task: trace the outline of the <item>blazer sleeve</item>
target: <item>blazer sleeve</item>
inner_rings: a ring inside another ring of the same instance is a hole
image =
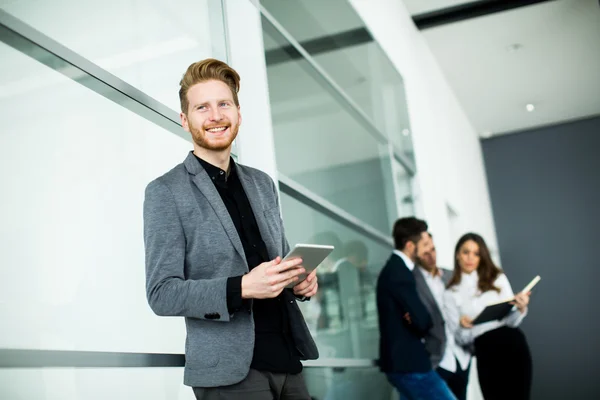
[[[394,300],[402,310],[409,313],[411,322],[410,324],[406,323],[409,328],[422,338],[428,332],[432,325],[432,320],[429,313],[420,298],[417,292],[415,280],[409,272],[404,274],[397,269],[391,275],[387,285],[388,289]]]
[[[155,180],[146,187],[143,215],[144,219],[144,235],[146,266],[146,285],[147,299],[151,309],[159,316],[181,316],[216,321],[227,322],[230,318],[227,306],[227,277],[203,280],[196,280],[186,279],[184,273],[186,243],[183,228],[173,195],[167,186],[159,180]]]

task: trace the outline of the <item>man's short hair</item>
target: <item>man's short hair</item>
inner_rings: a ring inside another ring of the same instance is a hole
[[[422,232],[427,232],[428,228],[427,223],[423,220],[418,219],[414,217],[405,217],[397,220],[394,225],[392,234],[393,236],[395,248],[399,250],[403,250],[408,242],[410,241],[416,244],[421,238]]]
[[[198,62],[194,63],[189,66],[180,82],[179,98],[182,112],[187,115],[189,104],[187,97],[188,90],[195,84],[212,80],[220,81],[228,85],[231,91],[235,105],[239,107],[238,94],[240,87],[240,77],[238,73],[226,63],[215,59],[209,58]]]

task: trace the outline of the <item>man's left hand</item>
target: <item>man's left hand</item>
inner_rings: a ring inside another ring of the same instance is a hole
[[[308,298],[313,296],[317,293],[318,287],[318,282],[317,284],[318,279],[316,273],[316,268],[306,278],[306,279],[299,283],[294,286],[293,289],[294,294],[299,297],[306,297]]]

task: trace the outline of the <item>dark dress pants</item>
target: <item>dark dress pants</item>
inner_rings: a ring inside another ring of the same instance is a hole
[[[446,382],[451,390],[457,398],[459,400],[466,400],[467,392],[468,378],[469,380],[470,362],[465,370],[461,369],[461,366],[458,360],[456,360],[457,368],[455,372],[451,372],[442,368],[438,367],[437,370],[438,373]]]
[[[193,390],[197,400],[309,400],[311,399],[301,373],[297,374],[273,373],[254,370],[250,369],[249,373],[245,379],[236,384],[228,386],[209,388],[204,388],[194,387]]]
[[[477,367],[480,386],[485,400],[529,400],[532,380],[532,361],[528,345],[525,336],[519,328],[501,327],[483,334],[475,340],[475,354],[477,358]]]

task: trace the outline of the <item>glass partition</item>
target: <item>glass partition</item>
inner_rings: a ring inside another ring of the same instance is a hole
[[[378,274],[391,252],[391,245],[385,245],[358,233],[353,229],[311,208],[282,192],[282,209],[287,237],[291,245],[298,243],[309,243],[335,245],[336,250],[317,268],[319,279],[319,291],[316,299],[300,304],[308,325],[315,338],[322,358],[362,358],[373,359],[378,357],[378,340],[379,336],[375,294],[375,287]]]
[[[293,2],[274,0],[261,0],[261,4],[305,50],[351,100],[366,116],[377,130],[393,144],[396,152],[406,158],[410,164],[414,164],[411,133],[403,79],[379,45],[373,38],[350,3],[345,0],[318,1],[312,0],[301,0]],[[289,44],[265,42],[267,67],[270,69],[290,61],[289,54],[292,49]],[[298,60],[302,58],[299,54],[291,51],[291,59]]]
[[[145,185],[182,161],[192,146],[189,142],[9,46],[0,42],[0,87],[11,87],[10,91],[0,90],[0,185],[3,189],[0,211],[0,317],[5,328],[0,338],[0,348],[42,348],[51,349],[179,352],[183,349],[182,321],[155,318],[147,304],[144,288],[144,255],[141,214]],[[44,76],[46,85],[14,85],[13,82],[34,82]]]
[[[387,188],[393,183],[385,178],[385,171],[389,170],[389,153],[387,144],[378,140],[370,133],[369,128],[360,122],[352,108],[348,107],[323,80],[316,70],[307,60],[289,55],[289,61],[267,68],[278,171],[321,197],[346,211],[385,234],[389,234],[389,221],[397,217],[394,209],[387,206],[396,200],[389,197]],[[289,42],[264,18],[263,27],[265,42],[285,46]]]
[[[187,65],[204,58],[214,57],[226,60],[226,48],[221,1],[205,0],[186,0],[174,2],[162,1],[134,1],[106,0],[97,2],[73,0],[36,1],[31,0],[3,2],[2,9],[47,36],[179,113],[178,85]],[[27,82],[20,82],[21,85],[51,85],[47,74],[37,77],[30,77]],[[13,86],[20,83],[13,81]]]

